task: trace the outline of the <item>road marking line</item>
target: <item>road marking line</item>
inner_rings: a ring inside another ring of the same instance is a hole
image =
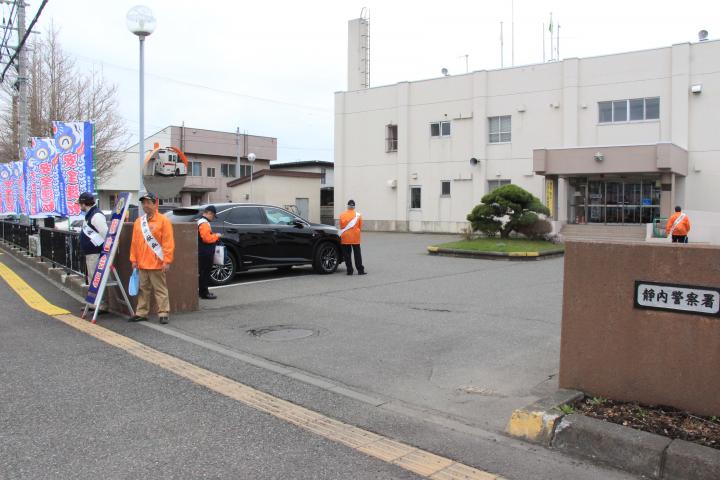
[[[233,287],[254,284],[263,283],[277,281],[281,280],[285,280],[288,278],[275,278],[273,279],[269,279],[253,281],[245,282],[240,282],[232,284],[219,286],[209,287],[210,290],[217,289]]]
[[[147,362],[235,400],[335,442],[340,443],[369,456],[395,465],[424,477],[437,480],[504,480],[503,478],[382,436],[352,425],[336,420],[290,402],[273,396],[150,347],[98,325],[89,323],[61,308],[52,305],[9,268],[0,261],[0,275],[29,306],[97,339]]]

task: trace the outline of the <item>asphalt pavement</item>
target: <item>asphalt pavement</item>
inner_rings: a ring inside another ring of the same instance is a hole
[[[628,479],[633,477],[586,463],[503,436],[486,419],[494,408],[502,411],[551,387],[542,377],[552,373],[559,336],[559,304],[552,297],[511,316],[504,304],[530,294],[545,296],[558,287],[562,260],[521,264],[429,257],[423,253],[423,245],[445,240],[438,236],[422,235],[366,234],[366,276],[294,274],[279,279],[273,274],[215,292],[222,298],[215,303],[203,302],[203,312],[172,316],[168,328],[155,324],[130,324],[115,316],[100,316],[100,324],[160,351],[333,418],[510,479]],[[0,289],[0,386],[0,478],[387,478],[416,478],[411,473],[269,416],[105,344],[29,308],[4,285]],[[79,303],[6,254],[0,258],[53,304],[79,312]],[[514,287],[500,303],[496,297],[502,285]],[[523,343],[528,339],[542,339],[529,347]]]

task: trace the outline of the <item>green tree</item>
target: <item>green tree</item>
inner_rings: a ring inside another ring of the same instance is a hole
[[[496,189],[481,198],[482,203],[476,206],[467,217],[472,226],[473,230],[482,232],[489,236],[495,236],[499,231],[501,238],[508,238],[513,231],[522,232],[532,231],[531,227],[540,221],[546,222],[538,214],[549,215],[549,210],[540,200],[529,192],[516,185],[509,184]]]

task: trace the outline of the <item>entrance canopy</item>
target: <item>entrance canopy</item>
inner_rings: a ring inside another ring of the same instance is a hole
[[[688,151],[674,144],[665,142],[656,144],[642,145],[610,146],[581,147],[533,150],[533,169],[536,174],[565,176],[572,175],[584,175],[638,173],[650,174],[655,173],[670,173],[686,176],[688,172]]]

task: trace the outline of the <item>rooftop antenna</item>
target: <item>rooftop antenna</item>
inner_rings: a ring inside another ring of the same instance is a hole
[[[511,0],[511,66],[514,66],[514,0]]]
[[[550,18],[549,29],[551,40],[550,52],[551,56],[550,61],[554,61],[554,41],[553,32],[554,32],[552,16],[552,11],[550,14]]]
[[[465,58],[466,69],[466,73],[469,73],[469,61],[468,63],[469,54],[465,54],[458,57],[456,58]]]
[[[700,42],[702,42],[707,41],[708,37],[708,31],[703,29],[698,32],[698,37]]]
[[[500,51],[501,67],[502,69],[504,65],[503,48],[504,50],[503,43],[503,23],[501,20],[500,25]]]
[[[448,76],[449,74],[449,73],[447,68],[443,68],[442,67],[441,72],[443,76]]]
[[[543,55],[543,63],[547,62],[546,61],[546,56],[545,37],[546,37],[545,30],[545,25],[543,21],[542,28],[542,35]]]

